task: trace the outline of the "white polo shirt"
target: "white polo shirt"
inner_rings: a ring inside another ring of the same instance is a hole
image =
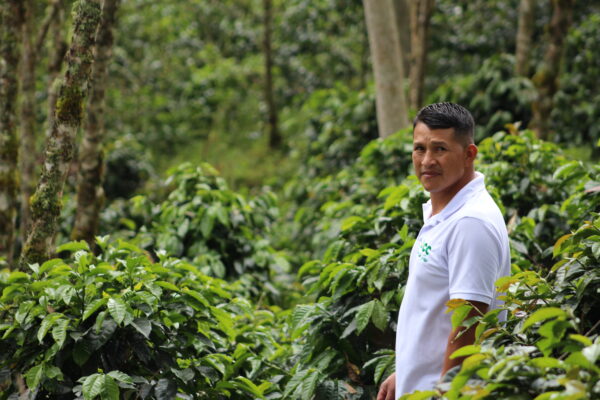
[[[476,177],[460,190],[439,214],[431,216],[431,201],[423,205],[424,224],[411,251],[408,280],[398,319],[396,343],[396,397],[418,390],[431,390],[441,377],[448,336],[452,330],[451,313],[445,313],[447,300],[462,299],[487,303],[491,309],[498,307],[494,284],[497,279],[510,274],[510,254],[507,230],[501,212],[485,188],[483,174],[476,172]]]

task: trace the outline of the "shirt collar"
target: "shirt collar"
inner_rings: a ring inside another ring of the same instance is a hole
[[[445,220],[463,206],[466,201],[475,193],[485,189],[485,183],[484,185],[485,175],[479,172],[475,172],[475,178],[465,185],[438,214],[431,216],[432,209],[431,200],[429,200],[423,204],[423,217],[425,224],[429,224],[438,223]]]

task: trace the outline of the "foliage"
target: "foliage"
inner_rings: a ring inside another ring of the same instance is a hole
[[[167,194],[163,202],[155,202],[144,196],[133,197],[125,206],[130,217],[124,219],[123,210],[105,211],[104,216],[112,219],[112,223],[104,228],[109,230],[111,226],[127,226],[119,234],[151,252],[163,250],[168,254],[185,260],[197,266],[205,274],[220,278],[235,279],[240,278],[246,281],[246,287],[255,298],[269,294],[270,298],[281,300],[277,283],[285,282],[289,265],[284,255],[275,251],[267,238],[271,225],[277,215],[276,198],[272,193],[266,192],[249,200],[229,189],[224,181],[209,164],[194,166],[188,163],[172,170],[166,182]]]
[[[41,265],[30,265],[31,272],[3,272],[1,276],[2,347],[0,366],[3,372],[2,399],[18,391],[17,378],[22,375],[30,393],[57,398],[108,398],[112,399],[136,397],[161,399],[182,398],[263,398],[267,395],[277,398],[280,388],[274,376],[284,377],[285,371],[274,362],[288,351],[278,335],[276,309],[258,308],[247,300],[237,296],[237,286],[206,275],[189,263],[160,254],[160,261],[154,263],[147,253],[127,242],[109,243],[105,237],[98,240],[102,254],[95,256],[83,241],[64,244],[58,250],[72,253],[69,258],[49,260]]]
[[[600,72],[600,62],[594,55],[600,51],[598,40],[600,21],[600,16],[596,13],[590,13],[580,26],[574,28],[569,34],[566,41],[565,59],[570,61],[564,64],[564,71],[560,79],[560,89],[555,98],[555,105],[551,118],[555,132],[555,139],[568,144],[579,144],[583,145],[597,142],[600,138],[600,128],[597,122],[600,118],[599,112],[595,106],[600,100],[600,91],[596,82],[596,78]]]
[[[471,112],[477,124],[475,134],[477,142],[478,141],[504,128],[506,124],[518,121],[526,127],[531,118],[531,104],[537,94],[531,81],[526,78],[514,76],[514,56],[507,54],[500,54],[487,59],[476,72],[458,78],[454,77],[441,85],[427,98],[430,103],[445,101],[455,102],[464,106]]]

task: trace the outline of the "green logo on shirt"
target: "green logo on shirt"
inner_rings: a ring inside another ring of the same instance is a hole
[[[424,242],[423,242],[419,248],[418,251],[418,257],[422,262],[426,262],[428,261],[428,257],[432,248],[431,247],[428,243]]]

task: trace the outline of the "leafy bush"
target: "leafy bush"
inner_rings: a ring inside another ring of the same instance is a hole
[[[597,123],[600,118],[600,112],[596,106],[600,100],[600,91],[597,84],[597,78],[600,73],[600,62],[596,56],[600,50],[598,39],[600,22],[600,16],[596,13],[589,13],[581,25],[571,30],[566,40],[565,59],[570,61],[564,64],[564,71],[560,78],[560,89],[556,94],[554,99],[555,103],[551,117],[554,129],[557,134],[554,137],[561,142],[571,144],[586,145],[597,142],[600,138],[600,128]]]
[[[504,128],[506,124],[518,121],[526,127],[531,118],[531,104],[536,95],[536,91],[531,81],[526,78],[514,76],[514,56],[506,54],[502,54],[490,58],[483,62],[480,69],[475,73],[458,78],[454,77],[447,82],[439,86],[428,98],[429,103],[448,101],[460,104],[470,110],[476,122],[475,136],[478,141]]]
[[[120,231],[121,236],[152,252],[163,250],[175,257],[181,258],[197,266],[205,274],[221,278],[246,280],[248,291],[257,298],[267,292],[274,298],[279,298],[279,290],[269,282],[285,281],[289,265],[285,257],[272,248],[267,235],[278,212],[275,195],[268,192],[249,200],[228,188],[225,182],[209,164],[194,166],[188,163],[173,170],[166,182],[168,188],[166,198],[158,204],[143,196],[134,197],[125,207],[129,217],[124,219],[121,211],[105,211],[104,216],[112,219],[112,226],[125,224],[128,228]]]
[[[276,362],[288,352],[284,341],[278,334],[276,310],[257,308],[247,300],[236,296],[238,287],[205,275],[191,264],[160,254],[160,262],[152,262],[147,253],[126,242],[113,245],[104,238],[98,241],[102,253],[96,257],[83,242],[66,244],[57,250],[71,252],[72,256],[30,266],[31,272],[3,272],[0,276],[2,325],[2,349],[0,353],[1,398],[11,398],[26,389],[32,397],[77,398],[93,399],[98,397],[112,399],[137,397],[150,399],[201,398],[211,399],[280,397],[281,388],[277,382],[287,375]]]

